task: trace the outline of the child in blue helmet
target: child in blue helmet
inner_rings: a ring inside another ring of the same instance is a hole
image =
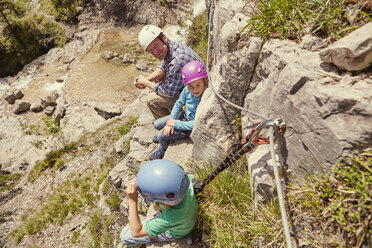
[[[158,135],[154,137],[154,141],[160,143],[158,149],[148,157],[150,160],[163,158],[166,150],[171,140],[188,137],[192,131],[196,110],[201,100],[202,94],[208,85],[207,70],[203,63],[199,61],[191,61],[184,66],[182,70],[182,75],[185,87],[173,107],[170,115],[158,119],[154,121],[154,127],[159,130]],[[185,106],[185,111],[183,111],[183,106]]]
[[[126,192],[127,192],[129,211],[129,226],[126,226],[121,232],[120,237],[122,241],[127,247],[131,247],[156,241],[171,241],[185,236],[191,232],[196,222],[197,206],[197,201],[195,197],[192,183],[193,177],[189,175],[177,164],[168,160],[153,160],[141,167],[136,179],[129,183]],[[138,215],[137,205],[138,193],[142,195],[146,200],[155,203],[155,207],[159,208],[159,213],[153,217],[145,220],[141,222]]]

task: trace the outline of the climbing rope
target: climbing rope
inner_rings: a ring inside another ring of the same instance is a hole
[[[270,143],[271,154],[273,163],[276,186],[278,194],[280,210],[281,212],[283,226],[287,247],[292,248],[292,244],[291,240],[286,211],[284,204],[284,197],[282,191],[279,172],[276,161],[274,145],[274,141],[277,136],[280,129],[279,126],[279,121],[270,120],[266,117],[258,113],[252,111],[246,108],[244,108],[233,103],[221,95],[214,89],[212,81],[208,72],[209,86],[217,97],[221,99],[231,106],[259,117],[265,120],[265,121],[257,126],[255,131],[252,131],[250,135],[246,139],[247,141],[243,144],[235,145],[233,151],[229,153],[223,162],[206,178],[202,182],[198,181],[194,184],[195,192],[198,193],[202,191],[206,184],[213,180],[214,177],[234,163],[245,153],[253,150],[260,143],[259,139],[261,139],[261,143]],[[209,59],[213,59],[215,58],[210,56],[210,40],[212,21],[212,16],[211,12],[214,7],[214,0],[211,0],[208,13],[209,17],[208,24],[208,39],[207,62],[207,68],[210,68]],[[262,139],[259,134],[263,128],[268,126],[270,127],[269,142],[267,142],[267,138]]]
[[[265,137],[260,136],[261,131],[265,128],[268,127],[274,128],[271,131],[274,138],[272,139],[274,140],[278,137],[279,133],[283,133],[285,129],[285,126],[282,120],[273,120],[269,119],[261,123],[256,124],[248,136],[243,140],[242,144],[238,144],[234,145],[232,150],[227,156],[214,171],[207,176],[203,181],[195,180],[193,184],[195,193],[197,194],[203,191],[204,187],[208,184],[221,172],[226,169],[233,164],[239,159],[246,153],[250,152],[254,149],[259,145],[272,143]]]

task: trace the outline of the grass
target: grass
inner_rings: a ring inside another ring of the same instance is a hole
[[[206,66],[207,58],[208,40],[206,27],[207,27],[208,22],[207,11],[204,11],[203,13],[199,15],[192,19],[192,23],[190,27],[188,28],[187,33],[187,43],[194,51],[198,53],[198,54],[202,59]]]
[[[104,216],[98,211],[96,206],[100,197],[99,192],[100,185],[103,184],[103,192],[106,203],[113,213],[118,212],[120,201],[119,193],[108,184],[107,176],[109,172],[114,166],[123,156],[112,151],[97,168],[88,168],[83,174],[73,175],[55,187],[52,193],[35,209],[30,209],[22,218],[21,225],[17,227],[11,234],[15,243],[19,243],[28,235],[35,235],[41,232],[51,224],[63,225],[64,221],[70,216],[81,214],[86,211],[93,212],[99,212],[90,216],[89,227],[89,232],[91,237],[88,238],[91,247],[98,247],[102,245],[105,247],[113,242],[112,227],[114,218],[113,215]],[[97,136],[102,136],[101,143],[96,145],[111,143],[117,139],[117,137],[130,132],[130,130],[137,121],[136,117],[129,117],[121,126],[116,119],[93,133],[86,134],[77,142],[69,144],[61,149],[49,152],[46,156],[44,160],[37,162],[35,166],[29,174],[29,181],[35,181],[42,172],[48,169],[53,168],[57,169],[64,164],[75,158],[79,152],[87,153],[91,150],[82,151],[83,149],[78,150],[83,141],[92,144],[85,146],[93,149],[95,141]],[[79,229],[73,233],[71,240],[71,244],[78,244],[85,241],[87,238],[82,236]],[[101,135],[106,133],[110,129],[110,135]]]
[[[121,136],[126,135],[124,134],[130,133],[128,132],[132,129],[133,125],[137,124],[138,117],[130,116],[129,116],[127,121],[122,125],[118,127],[118,131]]]
[[[28,176],[28,181],[33,182],[45,171],[52,168],[59,170],[71,159],[73,159],[77,156],[88,152],[94,146],[96,146],[102,143],[103,148],[105,146],[104,142],[110,143],[119,139],[119,137],[128,133],[137,122],[138,117],[129,116],[125,123],[116,128],[114,132],[110,131],[105,137],[106,142],[100,137],[100,133],[105,132],[105,130],[110,128],[110,126],[115,124],[118,120],[114,120],[105,126],[97,130],[96,132],[87,134],[79,139],[79,141],[70,143],[65,145],[61,148],[48,152],[43,160],[37,161]],[[62,130],[51,118],[42,118],[47,128],[44,129],[42,133],[56,137],[61,140]],[[21,127],[24,133],[30,134],[40,135],[41,132],[37,126],[31,125],[27,126],[24,122]],[[80,145],[90,137],[98,137],[98,139],[94,139],[90,145],[86,145],[83,149],[79,149]],[[43,141],[39,140],[31,144],[37,147],[45,145]],[[129,146],[129,141],[126,145]],[[129,149],[125,150],[129,152]],[[70,156],[70,159],[66,158]]]
[[[333,40],[341,38],[371,20],[370,16],[360,8],[360,4],[363,0],[359,0],[351,12],[347,7],[345,0],[330,0],[326,1],[320,0],[258,0],[256,11],[248,22],[246,27],[242,31],[247,30],[251,33],[255,34],[264,38],[276,37],[284,39],[300,39],[304,34],[309,33],[322,37],[331,37]],[[349,22],[351,15],[353,15],[355,21]]]
[[[62,158],[67,154],[71,153],[72,152],[76,152],[79,145],[79,142],[73,142],[71,143],[66,145],[62,148],[57,150],[53,150],[47,153],[45,158],[41,161],[37,161],[35,165],[30,172],[28,176],[28,181],[33,182],[40,176],[42,172],[49,168],[54,168],[57,170],[63,167],[66,161],[66,160]]]
[[[312,247],[361,247],[361,245],[372,245],[372,152],[366,152],[345,159],[335,167],[332,174],[320,174],[308,176],[304,179],[297,178],[295,183],[289,185],[286,189],[286,207],[290,226],[298,244],[299,241],[306,242]],[[251,195],[249,177],[248,173],[244,167],[244,159],[221,173],[207,186],[199,197],[200,215],[198,226],[208,233],[211,247],[253,247],[260,244],[265,247],[286,247],[282,227],[281,217],[277,198],[266,205],[255,207]],[[199,178],[205,178],[213,169],[211,164],[206,164],[200,169],[196,169]]]
[[[27,235],[34,235],[40,232],[46,228],[48,224],[58,224],[62,225],[65,220],[68,216],[77,214],[86,209],[94,209],[95,206],[99,198],[98,191],[99,185],[107,178],[108,170],[114,166],[116,159],[114,153],[106,159],[100,166],[100,168],[91,170],[73,179],[67,180],[60,184],[54,191],[38,208],[25,214],[22,218],[22,225],[12,232],[12,236],[17,244]],[[77,242],[77,238],[74,242]]]
[[[249,244],[257,243],[259,239],[276,241],[281,242],[281,237],[276,237],[281,230],[280,215],[279,206],[274,202],[259,207],[255,209],[251,194],[249,174],[244,167],[244,159],[241,159],[238,163],[218,175],[204,190],[200,196],[199,203],[200,211],[199,228],[206,230],[209,236],[209,241],[212,247],[250,247]],[[212,170],[212,164],[207,164],[201,169],[197,169],[198,178],[205,178]]]
[[[113,242],[115,237],[114,238],[111,232],[111,229],[115,223],[115,219],[113,215],[104,215],[101,211],[97,211],[92,215],[88,224],[88,229],[92,239],[90,239],[89,247],[112,247]]]
[[[18,173],[13,173],[15,174],[10,173],[6,173],[2,171],[0,171],[0,192],[2,192],[6,191],[11,190],[16,183],[17,183],[20,178],[20,174]]]

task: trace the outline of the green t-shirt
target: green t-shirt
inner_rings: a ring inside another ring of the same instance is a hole
[[[173,238],[180,238],[185,236],[192,231],[196,221],[197,207],[198,209],[197,201],[195,197],[194,191],[192,183],[193,178],[190,174],[188,176],[190,180],[190,185],[187,193],[184,199],[178,204],[172,207],[168,210],[160,210],[160,214],[158,218],[152,219],[148,221],[144,224],[144,228],[147,233],[150,237],[154,237],[163,233],[167,232],[167,234]]]

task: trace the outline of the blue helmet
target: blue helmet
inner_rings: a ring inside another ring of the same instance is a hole
[[[181,202],[186,195],[190,184],[190,181],[185,171],[177,164],[171,161],[162,159],[157,159],[151,161],[147,163],[141,167],[137,176],[137,189],[140,194],[147,200],[153,202],[157,202],[165,204],[174,206]]]

